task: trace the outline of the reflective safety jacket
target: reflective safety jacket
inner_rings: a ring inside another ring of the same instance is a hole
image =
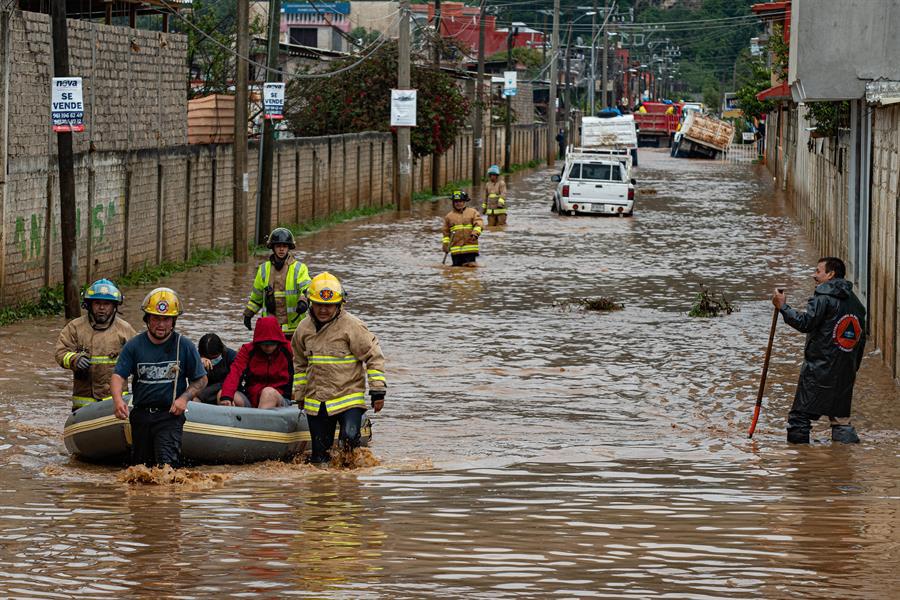
[[[505,197],[507,193],[506,185],[504,179],[498,178],[497,182],[488,181],[485,185],[485,199],[482,206],[485,215],[498,215],[507,213]]]
[[[444,221],[442,243],[449,245],[449,253],[454,254],[479,253],[478,237],[481,233],[483,228],[483,221],[478,211],[470,207],[466,207],[461,211],[453,210],[445,216]]]
[[[120,352],[125,343],[137,334],[129,323],[117,315],[108,323],[96,328],[91,324],[88,314],[69,321],[60,333],[55,347],[55,357],[59,366],[74,371],[73,398],[72,410],[74,410],[93,402],[111,398],[110,381]],[[77,359],[82,356],[87,356],[92,363],[87,371],[76,370]]]
[[[342,308],[334,319],[317,330],[314,319],[305,319],[300,325],[291,341],[294,357],[294,377],[293,394],[295,402],[301,402],[307,414],[318,415],[323,403],[328,415],[335,415],[354,407],[366,409],[365,394],[367,383],[369,390],[385,390],[384,357],[377,339],[362,321]]]
[[[249,301],[245,309],[245,314],[251,316],[261,311],[261,316],[268,316],[265,297],[267,287],[271,286],[274,293],[275,310],[274,314],[287,337],[293,334],[301,320],[306,316],[306,312],[298,313],[298,302],[311,282],[307,266],[289,254],[286,258],[282,269],[275,269],[271,259],[261,264],[257,270]]]

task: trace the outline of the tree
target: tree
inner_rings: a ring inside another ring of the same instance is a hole
[[[359,47],[366,47],[378,41],[381,35],[378,31],[372,30],[362,26],[358,26],[349,32],[349,37],[356,41],[356,42]]]
[[[737,90],[736,95],[737,103],[746,117],[759,119],[763,115],[774,110],[776,103],[771,100],[761,101],[756,98],[757,94],[769,88],[771,84],[771,73],[762,60],[758,59],[751,63],[752,71],[752,77],[747,83]]]
[[[368,131],[390,131],[390,90],[396,87],[397,78],[398,50],[396,43],[387,42],[355,68],[341,72],[337,72],[359,61],[360,57],[350,57],[334,62],[332,68],[333,76],[313,79],[297,78],[289,82],[286,90],[285,119],[290,130],[297,136],[316,136]],[[417,127],[412,128],[412,150],[415,157],[433,154],[441,155],[451,147],[463,126],[470,110],[470,104],[449,75],[424,65],[425,57],[419,57],[419,61],[413,60],[411,71],[411,86],[417,90]]]

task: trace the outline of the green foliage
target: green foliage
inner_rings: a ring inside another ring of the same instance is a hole
[[[781,24],[777,24],[773,26],[773,31],[767,43],[766,48],[772,55],[773,70],[778,79],[782,81],[787,81],[789,58],[789,44],[783,40],[783,28]]]
[[[331,135],[354,132],[390,130],[390,90],[396,87],[397,77],[398,50],[396,43],[391,42],[383,45],[361,64],[350,70],[338,73],[331,77],[315,79],[296,79],[288,83],[286,94],[285,119],[290,130],[297,136]],[[470,110],[470,104],[449,75],[422,65],[420,61],[413,60],[411,71],[411,87],[418,90],[417,101],[417,126],[411,129],[413,156],[418,157],[431,154],[442,155],[450,148],[463,127]],[[350,57],[333,63],[333,70],[338,70],[357,62],[360,57]]]
[[[437,195],[432,195],[429,189],[414,193],[411,200],[415,203],[435,200],[448,197],[453,191],[463,189],[471,186],[472,182],[469,178],[464,180],[458,180],[449,182],[440,188]]]
[[[526,68],[525,77],[530,78],[535,76],[544,65],[542,51],[531,48],[519,47],[514,47],[511,52],[514,61],[522,65]],[[503,50],[485,58],[487,62],[496,61],[501,61],[505,62],[507,59],[507,52]]]
[[[499,123],[505,123],[507,111],[507,103],[505,99],[496,99],[492,107],[491,114],[493,121]],[[510,113],[510,122],[514,125],[517,121],[517,114],[514,108],[509,107]]]
[[[12,307],[3,308],[0,312],[0,326],[4,326],[17,321],[43,316],[62,314],[65,307],[65,301],[63,295],[63,287],[60,285],[53,288],[41,288],[38,301],[22,303]]]
[[[848,101],[832,102],[823,101],[825,102],[812,102],[807,104],[808,113],[804,116],[810,124],[816,128],[812,137],[833,137],[837,135],[840,128],[844,128],[849,127],[849,115],[850,107]]]
[[[692,306],[688,316],[706,318],[716,317],[725,314],[730,314],[736,310],[723,294],[717,294],[709,290],[701,284],[700,289]]]
[[[718,111],[721,104],[721,94],[717,82],[708,81],[704,86],[702,92],[703,98],[703,102],[710,111]]]
[[[232,52],[236,42],[236,3],[222,0],[193,0],[190,13],[186,16],[195,27],[190,26],[179,19],[172,19],[172,31],[185,34],[188,39],[188,97],[192,98],[217,93],[227,93],[234,77],[235,64]],[[264,33],[267,28],[265,24],[256,20],[250,24],[250,37]]]
[[[761,59],[756,59],[752,64],[752,77],[747,83],[737,90],[736,94],[738,105],[747,118],[759,118],[775,109],[776,102],[771,100],[761,101],[756,98],[757,94],[769,88],[771,84],[770,72]]]
[[[378,31],[372,30],[362,26],[357,26],[349,32],[349,36],[354,40],[355,40],[360,47],[366,47],[378,41],[381,35]]]

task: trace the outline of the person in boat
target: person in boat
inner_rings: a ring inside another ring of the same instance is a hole
[[[500,176],[501,173],[498,165],[492,165],[488,170],[488,176],[489,180],[485,185],[485,197],[482,204],[482,208],[488,219],[488,226],[505,225],[507,220],[506,198],[507,190],[506,183]]]
[[[268,409],[289,406],[294,376],[293,360],[290,343],[285,337],[275,316],[266,316],[257,320],[252,341],[241,346],[222,386],[218,403],[220,405]]]
[[[132,326],[118,315],[118,309],[124,300],[124,296],[114,283],[107,279],[99,279],[81,293],[81,305],[86,311],[85,315],[75,318],[63,327],[56,342],[55,359],[62,368],[73,371],[72,411],[97,401],[111,399],[110,381],[117,358],[122,348],[136,333]]]
[[[783,293],[776,291],[772,301],[781,314],[786,324],[807,335],[802,366],[793,404],[788,415],[787,442],[805,444],[810,442],[811,422],[825,415],[830,418],[832,442],[859,443],[859,438],[850,420],[852,396],[856,373],[862,362],[866,340],[865,309],[852,290],[852,283],[844,279],[846,270],[843,260],[833,257],[824,257],[819,260],[813,277],[817,285],[805,311],[799,311],[789,306]]]
[[[208,333],[201,337],[198,343],[198,350],[204,367],[207,373],[207,384],[197,398],[204,403],[211,404],[216,404],[218,400],[218,395],[233,363],[237,355],[236,351],[226,346],[216,333]]]
[[[147,466],[180,466],[183,430],[188,403],[196,398],[206,384],[207,376],[197,349],[189,339],[175,331],[176,319],[183,313],[180,299],[174,291],[161,286],[147,294],[142,304],[147,331],[132,338],[123,348],[118,358],[111,381],[111,391],[117,418],[130,420],[132,441],[132,464],[143,464]],[[130,411],[123,398],[123,389],[131,376],[133,405]]]
[[[451,256],[453,266],[476,266],[475,262],[479,252],[478,240],[483,228],[483,222],[480,214],[473,208],[467,206],[469,197],[466,192],[457,190],[452,192],[451,197],[453,209],[444,217],[442,247],[445,254],[449,252]]]
[[[311,464],[325,464],[331,459],[329,453],[334,440],[336,426],[340,424],[340,439],[343,450],[359,447],[362,418],[367,409],[365,395],[367,385],[372,406],[377,413],[383,408],[386,391],[383,355],[377,338],[362,321],[343,308],[347,296],[340,282],[333,274],[325,272],[315,276],[307,292],[312,316],[300,324],[291,342],[294,358],[294,400],[306,411],[312,442]]]
[[[272,315],[276,317],[286,337],[290,337],[306,314],[308,306],[304,298],[304,293],[310,282],[308,268],[305,263],[299,261],[289,252],[297,247],[292,233],[288,228],[279,227],[273,230],[267,238],[267,246],[272,252],[269,258],[258,267],[249,300],[243,312],[244,325],[248,330],[252,330],[252,317],[261,311],[262,316]]]

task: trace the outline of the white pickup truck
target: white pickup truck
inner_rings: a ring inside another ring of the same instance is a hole
[[[561,215],[587,214],[629,216],[633,215],[634,206],[635,180],[630,178],[631,158],[629,154],[616,155],[606,151],[593,151],[574,147],[567,155],[566,163],[561,175],[554,175],[550,180],[558,184],[554,193],[552,210]]]

